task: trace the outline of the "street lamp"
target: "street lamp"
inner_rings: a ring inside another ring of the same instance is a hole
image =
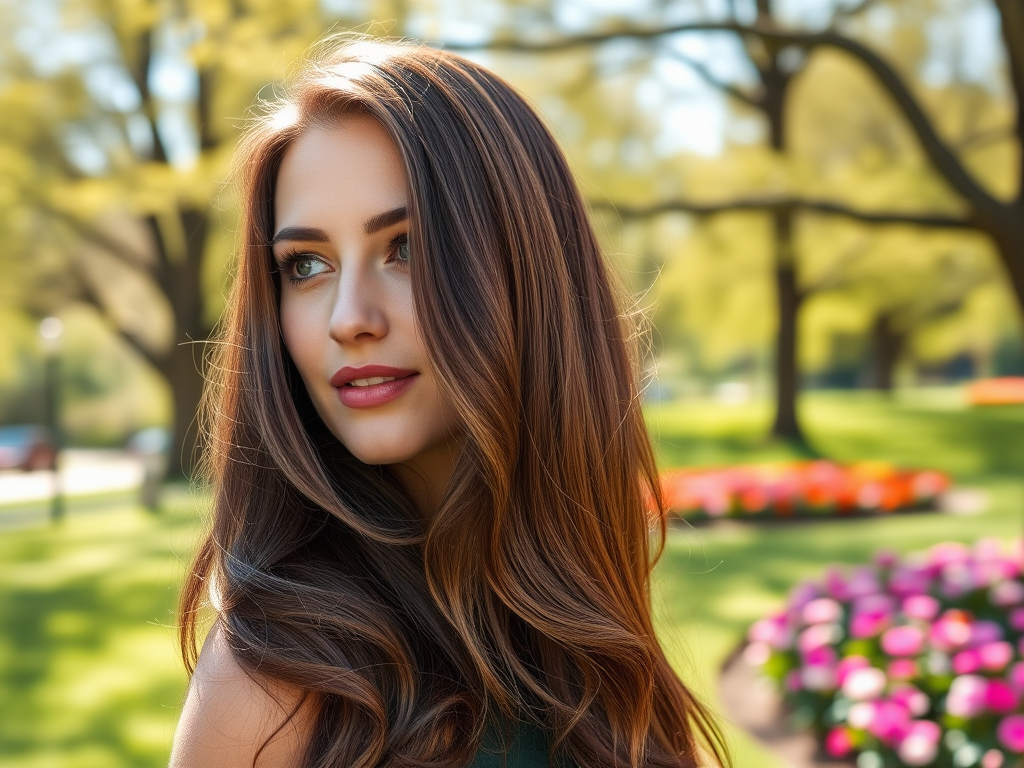
[[[46,407],[46,424],[53,446],[51,465],[52,476],[51,513],[52,522],[57,523],[65,516],[65,508],[63,490],[59,469],[59,455],[63,445],[63,437],[60,425],[59,402],[60,368],[60,340],[63,329],[62,321],[55,317],[47,317],[40,322],[39,331],[44,353],[43,387]]]

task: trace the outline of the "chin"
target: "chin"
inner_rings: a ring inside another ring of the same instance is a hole
[[[358,446],[354,447],[342,441],[351,454],[362,463],[370,465],[386,465],[400,463],[407,461],[414,456],[407,451],[390,450],[385,446],[379,446],[365,447],[361,450]]]
[[[365,464],[372,465],[385,465],[406,462],[417,455],[417,450],[409,440],[401,440],[395,432],[391,431],[387,440],[381,440],[380,430],[371,435],[344,435],[332,430],[337,438],[356,459]]]

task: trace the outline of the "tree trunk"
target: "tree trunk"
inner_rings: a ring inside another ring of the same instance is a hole
[[[169,474],[174,477],[189,477],[195,468],[201,448],[200,433],[197,417],[205,380],[206,342],[212,330],[205,316],[201,268],[208,228],[205,212],[185,209],[180,216],[186,244],[183,254],[168,254],[161,272],[161,282],[171,303],[176,325],[173,346],[159,367],[171,390],[173,407],[171,453],[169,459]]]
[[[895,369],[900,359],[905,336],[893,327],[893,318],[890,312],[882,311],[876,317],[872,329],[872,341],[873,363],[870,373],[869,386],[886,393],[891,393],[894,388],[894,379]]]
[[[775,415],[771,436],[789,442],[803,448],[806,442],[799,420],[797,405],[799,386],[798,321],[803,296],[799,289],[796,259],[793,241],[794,212],[790,207],[774,212],[774,266],[776,283],[778,324],[775,354]],[[787,150],[786,129],[786,102],[791,76],[779,66],[779,51],[772,49],[770,63],[759,71],[764,89],[764,110],[769,129],[769,142],[774,151],[781,154]],[[768,2],[762,0],[758,7],[760,16],[770,18],[771,9]]]
[[[172,417],[172,437],[168,468],[169,475],[177,478],[190,477],[199,458],[200,434],[197,414],[203,390],[202,363],[204,350],[193,344],[177,344],[173,348],[162,371],[171,391],[173,412]]]
[[[798,318],[803,298],[798,286],[798,279],[793,252],[792,233],[793,217],[791,211],[785,210],[775,213],[775,273],[777,293],[778,323],[775,362],[775,417],[771,432],[772,436],[803,446],[807,443],[798,419],[797,400],[799,391]]]
[[[1021,320],[1024,321],[1024,204],[1017,204],[1015,212],[1009,212],[998,221],[997,225],[991,233],[1011,286]]]

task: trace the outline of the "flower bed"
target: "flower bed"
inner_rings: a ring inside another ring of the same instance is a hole
[[[786,464],[742,466],[724,469],[698,469],[676,470],[663,474],[662,481],[669,512],[686,518],[761,517],[873,514],[930,507],[949,484],[948,476],[934,471],[899,470],[880,461],[843,466],[827,460]]]
[[[1024,404],[1024,377],[1004,377],[974,381],[967,386],[967,400],[974,405],[1001,405]]]
[[[826,753],[835,758],[855,758],[858,768],[916,766],[1002,768],[1017,764],[1024,752],[1024,558],[1024,543],[1017,541],[1011,553],[990,539],[971,547],[956,543],[937,544],[929,552],[900,560],[888,553],[878,555],[874,564],[845,573],[833,568],[820,583],[803,583],[792,592],[785,611],[757,622],[750,628],[744,658],[777,682],[795,719],[814,728]]]

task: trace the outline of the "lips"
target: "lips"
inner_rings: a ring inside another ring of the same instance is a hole
[[[417,371],[380,365],[369,365],[358,367],[345,367],[336,372],[329,381],[336,389],[340,402],[348,407],[365,408],[377,406],[394,400],[406,391],[420,375]]]

